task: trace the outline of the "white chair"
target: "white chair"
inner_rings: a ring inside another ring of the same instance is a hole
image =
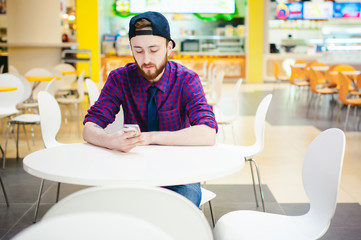
[[[213,210],[211,202],[216,196],[217,195],[213,192],[209,190],[204,188],[205,187],[201,187],[201,191],[202,195],[200,204],[200,208],[204,211],[204,206],[208,201],[210,212],[212,224],[213,228],[215,226],[215,222],[214,217]]]
[[[245,157],[245,161],[250,163],[250,167],[252,178],[253,186],[257,208],[259,205],[255,187],[255,183],[252,164],[255,165],[258,182],[261,200],[264,212],[266,210],[264,200],[264,196],[259,172],[258,165],[254,157],[262,151],[264,147],[264,143],[265,121],[267,112],[272,98],[272,94],[268,94],[268,95],[264,97],[258,106],[255,116],[254,125],[254,132],[256,140],[254,144],[249,146],[237,146],[239,150],[243,155]]]
[[[85,189],[70,195],[60,201],[51,208],[43,217],[42,221],[47,221],[58,217],[76,213],[99,212],[124,214],[139,218],[156,226],[161,229],[175,240],[203,240],[209,240],[213,239],[211,228],[202,212],[190,201],[182,196],[170,190],[158,187],[129,186],[113,187],[96,187]]]
[[[224,78],[224,74],[225,74],[223,70],[218,70],[218,67],[215,67],[213,71],[213,77],[211,78],[214,78],[211,86],[211,91],[206,95],[208,104],[213,106],[217,105],[221,98],[222,88]]]
[[[85,70],[83,70],[79,76],[78,80],[77,81],[77,96],[72,95],[68,97],[60,97],[56,99],[60,105],[74,105],[77,116],[77,120],[78,134],[80,137],[80,125],[79,120],[80,122],[80,116],[79,111],[81,111],[82,107],[81,103],[84,97],[84,78]],[[67,123],[67,116],[66,111],[64,111],[65,123]]]
[[[53,73],[49,70],[45,68],[32,68],[25,73],[25,78],[28,77],[55,77]],[[32,83],[32,99],[35,103],[37,100],[38,92],[45,90],[46,87],[48,83],[49,82],[45,81],[43,82],[36,82]]]
[[[213,108],[217,108],[213,110],[215,110],[217,124],[222,127],[223,132],[223,136],[225,136],[224,126],[229,125],[231,125],[232,127],[232,132],[234,143],[236,144],[235,136],[234,133],[233,129],[233,124],[237,119],[239,115],[239,109],[240,111],[239,102],[239,92],[243,79],[239,79],[236,84],[234,90],[234,94],[233,98],[234,102],[234,107],[233,114],[228,116],[224,115],[216,106]]]
[[[38,95],[39,110],[40,118],[40,126],[41,130],[42,138],[45,148],[48,148],[58,146],[63,144],[56,140],[56,136],[61,126],[61,120],[62,120],[60,108],[56,100],[52,94],[48,92],[44,91],[40,91]],[[33,221],[35,224],[37,217],[43,188],[45,180],[42,179],[39,191],[38,198]],[[60,183],[58,183],[57,190],[56,202],[58,202],[60,190]]]
[[[115,116],[115,120],[104,129],[106,133],[113,133],[122,129],[123,128],[124,120],[124,115],[123,110],[121,105],[120,108],[120,109],[117,115]],[[95,82],[88,78],[88,79],[85,80],[87,88],[88,88],[88,93],[90,106],[92,106],[99,97],[100,93],[95,83]]]
[[[5,104],[9,104],[8,108],[13,108],[11,109],[5,110],[5,106],[4,104],[3,115],[8,116],[20,113],[16,108],[17,105],[24,99],[25,91],[26,87],[21,79],[15,75],[6,73],[7,74],[0,74],[4,77],[2,82],[0,80],[0,85],[5,86],[17,86],[18,90],[5,93],[0,94],[2,95],[0,96],[5,98],[1,100]],[[40,124],[40,119],[39,115],[35,114],[21,114],[19,115],[11,116],[8,121],[7,132],[6,132],[4,152],[3,153],[3,162],[2,167],[5,168],[6,160],[7,146],[9,134],[12,130],[15,125],[17,125],[17,136],[15,137],[16,143],[16,151],[17,155],[16,157],[18,161],[19,157],[19,149],[18,145],[19,141],[19,128],[20,124],[23,125],[24,131],[26,134],[24,125],[31,124]],[[12,112],[12,114],[6,114],[6,111]],[[16,98],[18,100],[13,101],[12,97]],[[14,107],[14,102],[15,103],[15,110]]]
[[[105,212],[88,212],[84,213],[78,213],[61,216],[37,223],[25,229],[15,236],[12,240],[25,240],[50,239],[54,240],[73,239],[85,239],[89,240],[110,239],[115,239],[138,240],[144,239],[151,240],[173,240],[174,238],[170,236],[164,231],[151,223],[139,218],[125,214]]]
[[[15,91],[1,92],[0,97],[0,118],[4,118],[14,114],[16,114],[20,112],[16,107],[16,105],[22,101],[24,94],[25,91],[24,86],[19,78],[12,74],[6,73],[4,74],[0,74],[0,86],[5,86],[14,87],[18,88]]]
[[[9,65],[8,68],[8,72],[12,74],[20,74],[16,67],[12,65]]]
[[[76,91],[76,89],[71,85],[76,82],[77,76],[76,70],[74,66],[70,64],[65,63],[61,63],[54,66],[54,69],[58,71],[62,74],[64,81],[63,80],[61,84],[59,90],[63,91],[66,93],[68,93],[72,91]]]
[[[226,214],[219,219],[214,230],[215,238],[218,240],[246,239],[305,240],[318,239],[325,234],[329,226],[335,211],[345,148],[345,134],[339,129],[333,128],[320,133],[310,144],[305,156],[303,166],[302,176],[304,188],[310,202],[310,209],[306,214],[298,216],[290,216],[252,211],[234,211]]]

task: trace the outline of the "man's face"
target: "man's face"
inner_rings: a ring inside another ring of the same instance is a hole
[[[171,52],[172,47],[172,43],[170,41],[167,47],[166,43],[166,39],[162,37],[150,35],[141,35],[133,37],[130,41],[130,44],[135,62],[142,75],[147,81],[152,82],[157,82],[161,77],[164,71],[165,67],[167,63],[167,58]]]

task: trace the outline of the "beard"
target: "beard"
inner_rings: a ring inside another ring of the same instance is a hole
[[[158,67],[157,65],[156,65],[152,63],[146,64],[142,64],[142,66],[140,66],[135,58],[134,59],[137,67],[143,77],[149,82],[153,82],[164,70],[166,66],[168,60],[166,54],[163,60]],[[154,68],[154,70],[144,70],[142,69],[148,66],[153,66]]]

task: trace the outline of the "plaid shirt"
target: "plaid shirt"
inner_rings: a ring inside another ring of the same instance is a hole
[[[203,124],[218,130],[218,128],[213,111],[211,106],[207,104],[204,92],[200,81],[198,75],[194,72],[175,62],[168,61],[163,75],[159,81],[154,85],[159,88],[155,96],[155,101],[158,111],[159,131],[174,131],[189,127],[191,125],[199,125]],[[99,98],[89,110],[84,120],[84,124],[89,121],[95,123],[103,128],[114,121],[116,115],[122,105],[124,113],[124,124],[138,124],[143,132],[147,131],[147,90],[151,85],[142,76],[134,63],[130,63],[125,66],[117,69],[113,71],[109,74],[108,79],[101,92]]]

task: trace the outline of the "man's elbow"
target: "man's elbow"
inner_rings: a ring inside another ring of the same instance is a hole
[[[209,127],[208,131],[207,132],[207,137],[205,139],[205,145],[210,146],[211,146],[216,144],[216,130],[214,129]]]

